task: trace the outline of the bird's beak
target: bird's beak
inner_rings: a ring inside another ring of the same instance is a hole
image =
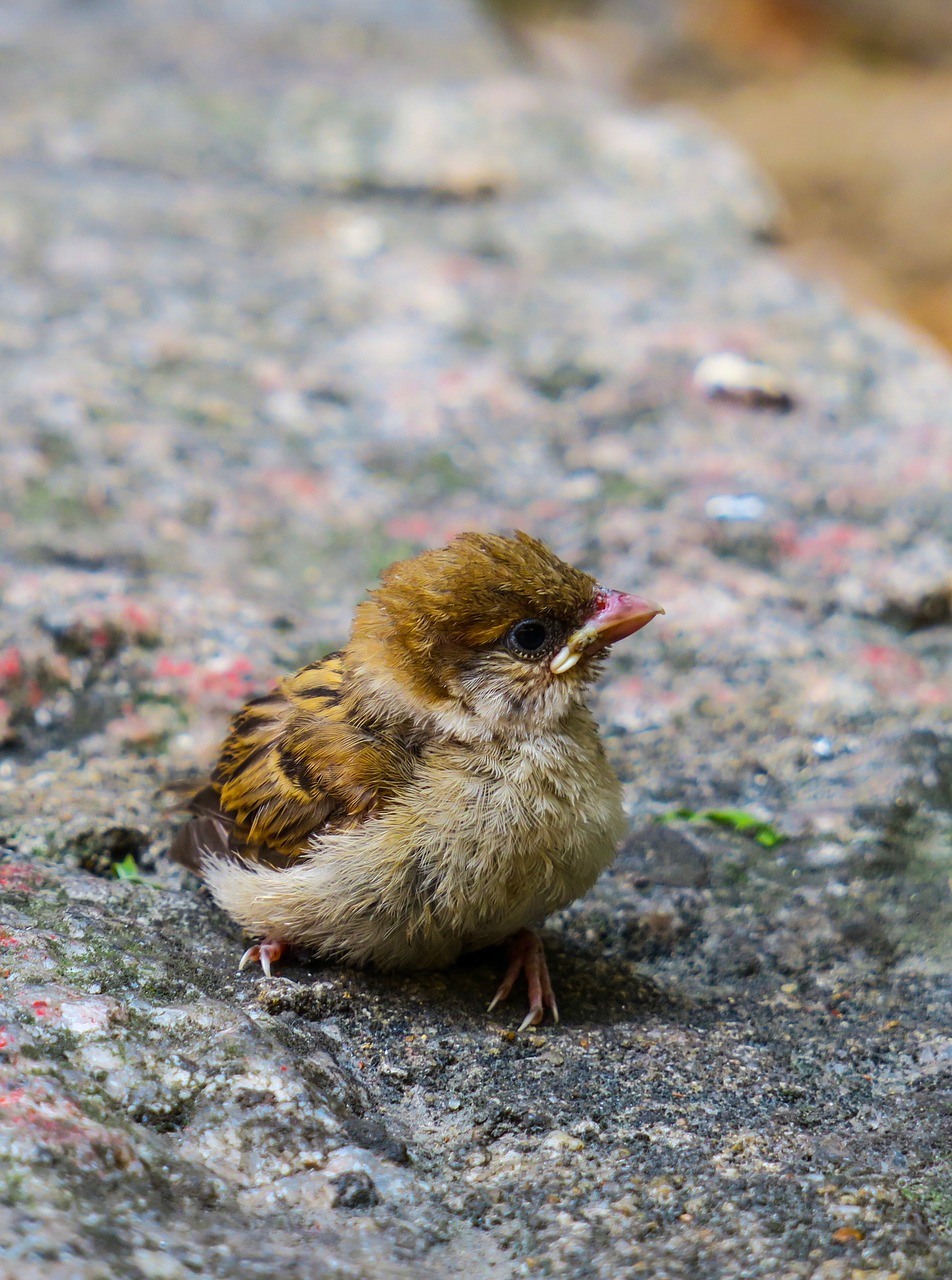
[[[599,588],[595,595],[591,611],[577,630],[570,634],[563,646],[550,661],[550,671],[559,676],[571,669],[586,652],[602,649],[642,629],[656,616],[665,612],[662,606],[649,600],[617,591]]]

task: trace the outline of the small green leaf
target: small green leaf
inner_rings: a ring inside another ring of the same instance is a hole
[[[144,878],[141,874],[132,854],[130,852],[122,861],[115,864],[114,871],[117,878],[127,883],[141,885],[156,889],[163,886]]]
[[[756,834],[755,838],[757,842],[766,848],[773,848],[783,843],[786,837],[769,826],[765,824],[761,830]]]
[[[726,827],[753,838],[762,846],[769,849],[782,844],[786,837],[771,825],[742,810],[736,809],[722,809],[699,812],[686,808],[680,808],[658,817],[657,821],[664,822],[679,821],[700,822],[707,821]]]
[[[134,879],[138,877],[139,873],[137,865],[131,852],[122,861],[115,864],[114,869],[115,874],[119,879],[128,880]]]
[[[665,814],[656,815],[653,820],[659,823],[665,823],[682,820],[691,821],[695,821],[701,816],[696,811],[686,808],[679,808]]]
[[[766,825],[746,811],[732,809],[706,811],[703,816],[714,823],[729,827],[739,832],[747,832],[752,833],[760,830]]]
[[[727,809],[706,812],[704,816],[711,821],[730,828],[740,833],[751,836],[765,848],[774,848],[783,842],[785,837],[769,824],[742,810]]]

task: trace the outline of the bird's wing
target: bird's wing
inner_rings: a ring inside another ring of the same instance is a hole
[[[194,794],[186,806],[194,817],[176,836],[171,852],[174,859],[197,870],[205,857],[226,856],[284,866],[306,851],[315,832],[351,828],[378,811],[391,795],[410,780],[414,763],[413,752],[397,733],[372,732],[347,684],[340,655],[335,653],[281,681],[273,692],[250,701],[234,718],[209,782]]]

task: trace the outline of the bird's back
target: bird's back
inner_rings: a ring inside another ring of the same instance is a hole
[[[306,852],[316,833],[354,828],[376,812],[412,775],[415,742],[407,724],[379,719],[348,678],[342,655],[336,652],[279,681],[274,691],[249,701],[234,718],[209,781],[196,791],[186,806],[194,817],[176,836],[171,852],[174,859],[199,872],[208,859],[223,857],[274,866],[287,866]]]

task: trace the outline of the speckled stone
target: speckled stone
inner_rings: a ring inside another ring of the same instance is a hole
[[[695,1280],[939,1280],[952,1272],[948,1150],[952,641],[949,613],[952,370],[936,352],[886,316],[853,314],[835,293],[793,276],[772,244],[774,198],[733,146],[685,114],[643,111],[533,75],[463,0],[362,4],[44,2],[8,4],[0,24],[0,591],[0,1266],[27,1280],[557,1275]],[[384,565],[462,529],[521,526],[610,583],[661,599],[667,614],[614,656],[596,704],[633,824],[625,854],[586,899],[551,920],[546,934],[564,1023],[516,1037],[516,1006],[485,1013],[500,958],[474,956],[447,973],[382,978],[293,959],[271,981],[234,973],[243,940],[166,852],[175,817],[159,788],[208,764],[230,712],[279,673],[340,645],[354,604]],[[773,371],[790,403],[710,399],[693,379],[704,358],[728,352]],[[784,841],[769,847],[702,814],[740,808]]]

